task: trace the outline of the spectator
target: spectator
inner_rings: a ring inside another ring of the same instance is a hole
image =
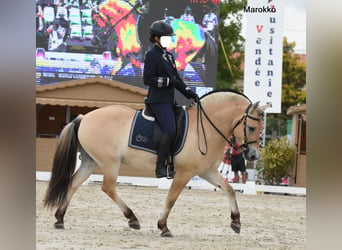
[[[184,14],[181,15],[180,19],[182,19],[182,20],[191,22],[195,23],[195,20],[193,14],[192,16],[192,12],[190,6],[187,6],[184,11]]]
[[[47,30],[47,32],[49,35],[48,50],[50,51],[65,52],[67,48],[67,46],[65,42],[64,43],[64,39],[66,32],[65,28],[62,27],[56,19],[55,21]]]
[[[43,11],[41,6],[40,5],[36,5],[36,39],[37,47],[44,47],[44,43],[45,37],[44,38],[45,27]]]
[[[237,144],[236,139],[233,135],[231,138],[231,139],[233,146],[231,149],[231,164],[232,170],[234,173],[234,181],[235,183],[239,183],[239,171],[241,172],[242,178],[242,183],[246,183],[247,176],[245,162],[240,146]]]
[[[218,27],[218,19],[215,13],[214,12],[213,7],[209,7],[208,10],[208,11],[204,16],[202,22],[202,24],[206,31],[216,39],[216,31]]]

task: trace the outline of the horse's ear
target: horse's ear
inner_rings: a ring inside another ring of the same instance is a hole
[[[261,109],[265,111],[266,109],[270,107],[271,104],[269,103],[267,104],[262,106]]]
[[[259,102],[255,102],[251,108],[249,112],[249,114],[251,114],[255,111],[258,106],[260,102],[258,101]]]

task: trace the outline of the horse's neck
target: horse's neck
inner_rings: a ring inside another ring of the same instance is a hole
[[[218,124],[221,123],[228,125],[232,125],[233,121],[244,112],[244,105],[240,103],[234,102],[230,103],[223,103],[211,104],[205,107],[204,108],[208,115],[209,116],[213,117]]]
[[[245,105],[244,105],[240,103],[233,102],[231,103],[222,103],[210,104],[204,107],[203,108],[209,118],[215,126],[221,132],[228,138],[231,134],[235,123],[242,115],[245,109]],[[214,136],[220,136],[218,132],[216,130],[213,135]],[[196,113],[196,109],[194,108],[193,112]],[[203,116],[203,121],[207,119]],[[211,126],[213,125],[208,125]]]

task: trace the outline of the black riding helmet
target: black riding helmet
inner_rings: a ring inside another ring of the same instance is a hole
[[[153,22],[150,28],[150,40],[153,44],[155,42],[154,37],[157,36],[159,37],[164,36],[171,36],[174,34],[172,26],[170,25],[166,22],[162,20],[158,20],[158,21]]]

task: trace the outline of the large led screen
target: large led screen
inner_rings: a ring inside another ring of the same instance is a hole
[[[67,80],[88,78],[98,76],[131,84],[143,88],[142,74],[144,65],[144,56],[147,50],[153,46],[149,40],[149,28],[154,20],[166,20],[173,28],[175,34],[172,38],[172,43],[169,49],[175,56],[177,68],[181,76],[189,86],[208,87],[215,87],[216,77],[218,34],[218,21],[219,1],[214,0],[103,0],[76,0],[36,0],[36,81],[37,85],[56,83]]]

